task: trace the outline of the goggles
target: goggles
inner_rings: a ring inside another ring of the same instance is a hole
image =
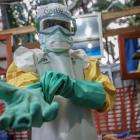
[[[42,33],[46,34],[49,33],[53,32],[53,30],[55,30],[59,28],[62,32],[63,31],[64,34],[69,35],[75,35],[76,29],[76,23],[75,19],[71,19],[68,23],[68,21],[53,19],[44,19],[46,20],[42,20],[40,24],[41,24],[41,28],[39,32]]]

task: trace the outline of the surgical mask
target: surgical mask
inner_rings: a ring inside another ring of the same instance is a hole
[[[48,51],[57,52],[63,52],[69,50],[72,45],[73,40],[72,39],[70,32],[66,29],[58,25],[56,26],[54,26],[49,28],[45,30],[44,29],[42,33],[41,31],[41,34],[43,38],[42,42],[41,43],[41,44],[43,51],[48,52]]]

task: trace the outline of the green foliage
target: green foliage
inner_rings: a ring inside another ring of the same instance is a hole
[[[18,25],[16,21],[16,19],[15,19],[13,14],[10,14],[14,12],[12,8],[9,6],[8,6],[6,10],[7,10],[8,21],[11,28],[16,27],[18,27]]]
[[[130,18],[129,19],[129,25],[133,26],[137,26],[140,25],[140,16],[138,15],[139,16],[134,16]]]
[[[111,1],[109,0],[97,0],[97,3],[92,6],[95,8],[92,8],[96,11],[102,11],[107,9],[111,3]]]
[[[36,8],[33,2],[34,2],[34,0],[30,0],[30,4],[31,8],[33,6],[34,9],[29,9],[27,4],[22,2],[23,3],[14,4],[7,6],[7,12],[9,23],[9,28],[21,27],[22,26],[35,25],[35,12]],[[22,41],[23,42],[31,42],[35,41],[35,38],[33,33],[28,34],[23,36],[14,36],[14,42],[17,43],[20,38]],[[17,44],[15,44],[15,45],[16,46]]]

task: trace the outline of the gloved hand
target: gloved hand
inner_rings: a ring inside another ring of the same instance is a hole
[[[70,77],[60,73],[54,72],[49,71],[48,73],[47,71],[41,79],[42,90],[44,94],[45,98],[46,101],[50,103],[51,103],[55,95],[59,95],[65,98],[71,99],[70,100],[74,103],[87,108],[98,109],[103,109],[103,108],[105,104],[105,99],[106,97],[104,89],[102,84],[98,82],[92,82],[81,80],[75,80],[70,78]]]
[[[34,127],[40,127],[44,121],[45,122],[50,121],[54,119],[57,115],[58,110],[59,106],[56,102],[52,102],[55,95],[59,95],[66,98],[70,99],[74,103],[84,107],[95,109],[101,109],[104,107],[105,101],[105,92],[103,87],[101,83],[95,82],[93,84],[93,82],[78,80],[71,79],[70,77],[63,74],[49,71],[45,73],[40,82],[33,85],[25,89],[19,89],[4,82],[0,81],[0,99],[4,100],[5,102],[6,108],[4,113],[0,118],[0,124],[1,129],[8,129],[12,128],[18,130],[25,130],[29,129],[33,126]]]
[[[20,131],[21,130],[25,130],[29,129],[33,126],[34,127],[39,127],[41,126],[43,122],[47,122],[53,120],[57,115],[58,110],[59,106],[57,102],[53,102],[50,104],[46,102],[45,102],[43,93],[42,92],[40,83],[35,84],[25,89],[19,89],[4,82],[0,81],[0,99],[2,99],[5,103],[5,111],[0,118],[0,128],[3,129],[15,129]]]

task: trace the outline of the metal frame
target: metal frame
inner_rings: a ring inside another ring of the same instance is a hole
[[[97,19],[99,30],[99,35],[97,36],[93,36],[85,38],[81,37],[83,38],[76,38],[74,35],[73,39],[74,43],[83,42],[92,41],[96,40],[94,41],[99,40],[100,45],[101,55],[97,56],[93,57],[95,56],[91,56],[89,57],[99,58],[103,57],[103,40],[102,42],[103,35],[102,26],[102,22],[101,13],[95,12],[96,13],[82,15],[82,16],[75,17],[75,19],[85,18],[90,17],[97,17]]]
[[[140,72],[131,72],[131,73],[127,71],[126,61],[125,50],[125,39],[130,39],[128,38],[132,39],[136,38],[140,38],[140,33],[139,31],[137,32],[130,33],[119,35],[118,41],[119,43],[119,48],[120,62],[120,68],[122,77],[124,80],[131,79],[136,79],[140,78]]]

